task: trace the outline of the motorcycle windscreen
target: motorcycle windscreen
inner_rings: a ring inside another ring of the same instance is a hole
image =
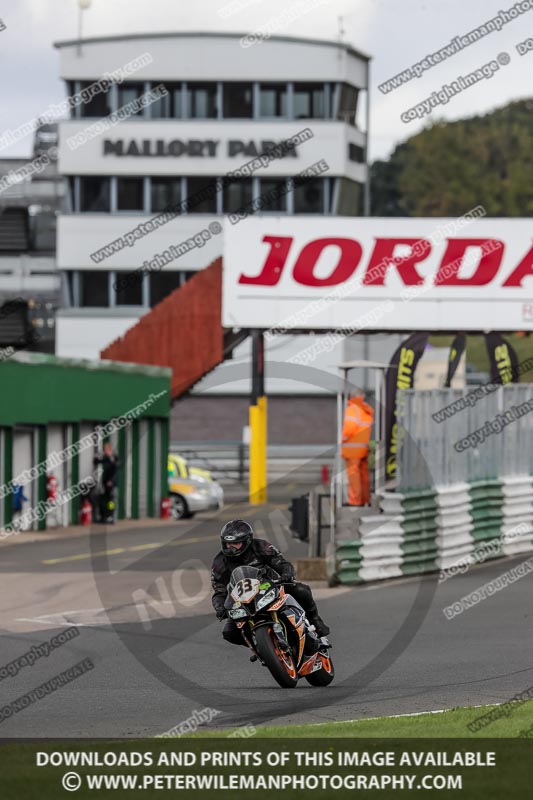
[[[261,575],[260,570],[254,567],[248,566],[239,566],[233,570],[230,580],[230,586],[232,587],[236,585],[239,581],[247,579],[259,579]]]

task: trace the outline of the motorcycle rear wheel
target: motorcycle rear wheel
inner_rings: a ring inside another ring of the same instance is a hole
[[[298,676],[292,655],[283,651],[277,642],[275,635],[270,627],[266,625],[259,628],[255,631],[256,643],[257,650],[261,659],[265,664],[276,681],[282,688],[294,688],[298,682]]]
[[[305,676],[307,681],[314,686],[327,686],[333,681],[335,673],[333,663],[330,656],[322,658],[322,669]]]

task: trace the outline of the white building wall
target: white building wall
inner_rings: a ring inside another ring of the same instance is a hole
[[[117,338],[123,335],[143,315],[132,313],[125,316],[115,316],[116,311],[112,309],[107,310],[96,310],[94,314],[88,314],[86,309],[63,309],[58,312],[56,319],[56,355],[62,357],[100,359],[100,351]]]
[[[239,34],[178,33],[154,35],[146,34],[109,37],[105,39],[87,39],[82,48],[81,57],[77,51],[78,41],[60,43],[60,74],[62,78],[86,80],[115,71],[146,53],[153,59],[130,75],[127,79],[162,80],[206,80],[261,80],[271,82],[290,78],[295,81],[345,81],[364,89],[367,84],[367,64],[355,51],[331,42],[304,41],[288,37],[274,37],[254,47],[241,47]],[[199,50],[208,48],[209,57],[198,58]]]

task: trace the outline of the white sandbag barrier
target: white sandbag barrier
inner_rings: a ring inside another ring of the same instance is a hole
[[[438,571],[442,580],[467,569],[469,565],[489,559],[533,550],[533,476],[520,476],[510,478],[462,483],[409,493],[385,492],[380,498],[381,513],[362,517],[359,524],[358,537],[348,541],[337,541],[334,579],[346,585]]]

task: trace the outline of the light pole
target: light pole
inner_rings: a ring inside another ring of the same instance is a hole
[[[91,4],[91,0],[78,0],[78,32],[77,53],[77,57],[81,56],[82,27],[83,11],[89,8]]]

